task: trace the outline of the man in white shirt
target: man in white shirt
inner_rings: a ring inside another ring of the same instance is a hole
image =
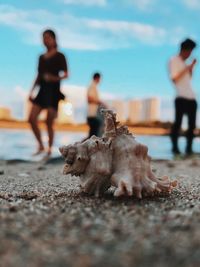
[[[190,64],[186,64],[186,61],[190,56],[193,50],[196,46],[196,43],[190,39],[186,39],[186,40],[182,42],[180,46],[180,50],[179,54],[171,58],[169,64],[169,69],[170,77],[176,89],[177,95],[175,101],[175,121],[172,127],[171,133],[172,147],[172,152],[176,154],[180,154],[178,146],[178,140],[179,132],[181,127],[183,115],[187,115],[188,119],[187,144],[186,149],[186,154],[192,154],[192,143],[194,135],[194,130],[196,126],[196,118],[197,104],[195,94],[192,87],[191,80],[194,67],[196,63],[196,59],[193,59]]]
[[[99,106],[103,104],[100,100],[98,90],[98,86],[101,80],[101,76],[100,73],[94,73],[92,81],[89,87],[87,92],[88,108],[87,122],[89,126],[89,134],[88,138],[89,138],[93,135],[98,136],[100,135],[100,129],[102,125],[101,119],[99,118],[98,113]]]

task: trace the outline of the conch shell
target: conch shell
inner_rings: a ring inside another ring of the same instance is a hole
[[[116,115],[112,110],[104,109],[103,108],[102,113],[104,116],[104,134],[102,138],[94,136],[83,142],[78,142],[72,145],[64,146],[59,149],[65,160],[65,164],[63,173],[78,176],[80,177],[80,183],[82,190],[86,193],[97,196],[101,195],[108,190],[111,186],[115,187],[114,196],[134,196],[141,199],[144,196],[152,196],[159,193],[170,193],[175,186],[176,188],[176,181],[171,181],[166,175],[158,179],[152,172],[150,163],[151,159],[148,154],[148,147],[137,142],[132,134],[128,130],[128,126],[120,126],[116,119]]]

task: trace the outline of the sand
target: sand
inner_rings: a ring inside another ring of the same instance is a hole
[[[79,193],[78,178],[62,175],[63,162],[59,162],[43,165],[35,163],[0,162],[0,267],[44,267],[48,266],[55,267],[94,267],[142,266],[171,267],[200,267],[200,159],[189,159],[180,161],[161,161],[153,162],[153,169],[157,175],[166,174],[179,181],[179,187],[169,196],[161,196],[139,200],[134,198],[115,199],[110,193],[98,199]]]

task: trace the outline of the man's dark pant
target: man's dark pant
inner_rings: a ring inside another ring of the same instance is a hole
[[[187,135],[186,133],[187,140],[186,153],[188,153],[192,152],[192,143],[194,136],[194,130],[196,126],[196,120],[197,104],[196,100],[191,100],[180,97],[179,97],[175,99],[175,121],[172,127],[171,136],[173,148],[172,148],[174,152],[175,152],[179,151],[178,146],[178,140],[179,132],[181,127],[183,115],[187,115],[188,119],[188,126]]]
[[[89,126],[90,130],[89,128],[89,139],[92,135],[99,136],[99,132],[101,125],[101,121],[96,117],[87,117],[87,122]]]

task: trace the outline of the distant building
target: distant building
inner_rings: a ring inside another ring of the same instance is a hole
[[[74,118],[73,116],[74,114],[73,109],[73,105],[68,101],[63,100],[65,101],[59,101],[58,111],[58,115],[56,121],[59,123],[72,123],[74,122]],[[24,106],[24,119],[27,121],[31,110],[32,104],[28,99],[27,99]],[[43,110],[39,116],[39,120],[44,121],[46,118],[46,110]]]
[[[0,107],[0,120],[8,120],[12,119],[11,113],[11,109],[10,109],[7,107]]]
[[[154,97],[152,98],[144,99],[143,102],[143,109],[142,120],[148,122],[150,122],[155,121],[160,119],[160,102],[158,98]]]
[[[128,121],[131,123],[137,123],[142,121],[142,112],[143,104],[142,100],[136,99],[135,100],[131,100],[130,99],[129,104]]]
[[[113,109],[117,114],[117,120],[122,122],[126,121],[126,105],[125,101],[121,100],[113,100],[111,103],[111,109]]]
[[[73,106],[71,102],[64,100],[59,102],[58,112],[58,116],[56,121],[59,123],[74,123],[74,115]]]
[[[149,98],[147,99],[134,99],[129,101],[129,105],[128,120],[130,123],[147,122],[151,122],[154,121],[159,120],[160,114],[160,102],[158,98]]]

